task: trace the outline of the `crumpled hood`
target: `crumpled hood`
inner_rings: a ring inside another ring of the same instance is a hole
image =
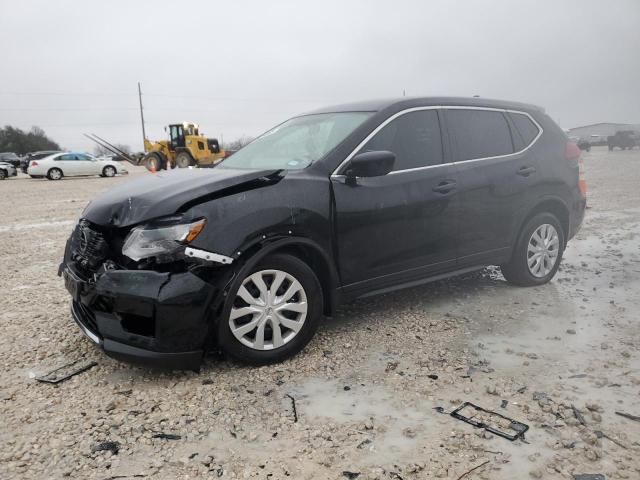
[[[84,210],[82,217],[95,224],[103,226],[126,227],[159,217],[173,214],[203,201],[230,194],[276,183],[281,177],[278,170],[247,170],[215,168],[211,169],[183,169],[146,175],[119,185],[95,197]]]

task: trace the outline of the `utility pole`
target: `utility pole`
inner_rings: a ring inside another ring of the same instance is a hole
[[[139,81],[138,84],[139,104],[140,110],[141,122],[142,126],[143,144],[143,150],[144,148],[144,142],[146,139],[145,125],[143,111],[142,98],[141,85]]]

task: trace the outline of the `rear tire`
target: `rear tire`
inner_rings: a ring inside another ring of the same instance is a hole
[[[190,154],[184,151],[178,153],[175,159],[175,165],[179,168],[188,168],[188,167],[193,165],[194,163],[192,158]]]
[[[7,176],[7,171],[3,169],[0,169],[0,180],[4,180],[6,179],[8,175]]]
[[[228,295],[217,329],[219,347],[230,357],[243,363],[258,365],[263,365],[281,361],[294,355],[304,348],[313,336],[323,315],[323,298],[321,285],[311,268],[304,262],[294,256],[283,254],[275,254],[265,258],[246,273],[234,285]],[[279,278],[279,282],[272,293],[271,288]],[[262,336],[259,332],[262,327]]]
[[[63,172],[58,168],[51,168],[47,173],[47,178],[50,180],[58,180],[62,179],[63,175]]]
[[[105,177],[114,177],[116,174],[116,169],[112,166],[108,166],[104,167],[102,174]]]
[[[551,280],[559,268],[565,244],[565,234],[558,219],[552,213],[538,213],[526,222],[520,233],[516,244],[513,250],[511,259],[508,263],[501,266],[502,274],[508,282],[520,286],[533,286],[545,284]]]

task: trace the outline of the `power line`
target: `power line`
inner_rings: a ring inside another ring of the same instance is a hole
[[[327,99],[304,97],[306,98],[280,97],[269,96],[257,97],[233,97],[229,96],[221,97],[212,97],[197,95],[183,95],[156,93],[146,93],[142,96],[149,97],[166,98],[202,100],[221,102],[264,102],[268,101],[279,102],[291,102],[300,103],[323,102]],[[112,96],[131,97],[136,97],[139,95],[128,93],[119,93],[97,92],[93,93],[83,92],[12,92],[0,91],[0,95],[11,96],[69,96],[92,97],[108,97]]]
[[[116,111],[133,110],[137,110],[136,108],[128,107],[59,107],[61,108],[53,107],[0,107],[0,111]]]

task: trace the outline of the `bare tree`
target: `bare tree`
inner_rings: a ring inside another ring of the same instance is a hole
[[[97,156],[117,155],[115,153],[100,145],[96,144],[93,150],[94,154]],[[131,149],[128,145],[120,144],[114,144],[115,148],[116,147],[127,154],[131,154]]]
[[[254,140],[254,137],[244,135],[230,142],[225,142],[224,149],[229,150],[238,150],[249,143]]]

